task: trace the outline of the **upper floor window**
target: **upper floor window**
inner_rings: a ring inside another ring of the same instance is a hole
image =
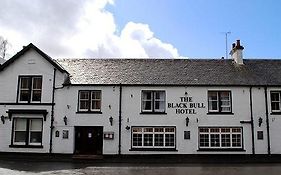
[[[29,102],[27,103],[34,102],[39,102],[41,101],[42,87],[42,76],[20,76],[19,79],[19,101],[22,102]]]
[[[92,112],[100,112],[101,110],[101,91],[99,90],[92,90],[94,91],[87,90],[79,91],[79,111]]]
[[[165,111],[165,91],[151,91],[145,90],[143,91],[142,92],[142,112],[162,113],[166,112]]]
[[[272,91],[270,94],[271,100],[271,108],[272,112],[281,112],[280,103],[281,105],[280,94],[281,92],[276,91]]]
[[[226,112],[227,113],[231,112],[231,92],[229,91],[208,91],[208,107],[209,112],[217,112],[222,113]]]

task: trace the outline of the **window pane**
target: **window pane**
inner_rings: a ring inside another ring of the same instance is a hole
[[[232,147],[241,147],[241,135],[239,134],[232,134]]]
[[[143,101],[143,110],[152,110],[152,102],[150,101]]]
[[[144,146],[153,146],[153,134],[144,134]]]
[[[20,90],[20,101],[28,101],[29,99],[29,90]]]
[[[174,134],[165,134],[165,146],[174,146],[174,140],[175,142]]]
[[[150,91],[142,91],[142,110],[151,111],[152,111],[152,92]]]
[[[209,110],[216,111],[218,110],[218,101],[210,101],[208,102],[209,106]]]
[[[30,122],[30,130],[33,131],[42,131],[42,119],[31,119]]]
[[[272,102],[271,104],[272,110],[280,110],[280,103],[278,102]]]
[[[33,80],[33,89],[42,89],[42,77],[34,77]]]
[[[80,91],[79,94],[79,108],[80,110],[84,110],[84,111],[89,109],[89,91]]]
[[[220,96],[221,100],[230,100],[230,92],[220,92]]]
[[[219,147],[220,145],[220,143],[219,134],[210,134],[211,143],[211,147]]]
[[[41,143],[42,141],[42,132],[30,132],[30,143]]]
[[[84,110],[88,110],[89,108],[89,101],[82,101],[81,99],[80,104],[80,109]]]
[[[200,134],[199,137],[199,142],[200,144],[199,143],[200,147],[209,147],[209,134]]]
[[[101,99],[101,91],[92,91],[92,99]]]
[[[133,132],[142,132],[142,128],[133,128]]]
[[[142,134],[133,134],[133,146],[142,146]]]
[[[26,124],[27,120],[25,119],[15,119],[15,131],[26,131]]]
[[[25,142],[26,140],[26,131],[15,131],[15,135],[14,142]]]
[[[150,91],[142,91],[143,99],[144,100],[152,100],[152,92]]]
[[[41,101],[41,90],[33,90],[32,97],[32,101]]]
[[[98,101],[92,100],[92,109],[95,110],[100,110],[101,108],[101,101]]]
[[[217,101],[218,99],[218,94],[219,93],[215,92],[210,91],[209,93],[208,91],[208,99],[214,101],[212,100]]]
[[[220,146],[225,147],[230,147],[231,145],[230,138],[230,134],[222,134],[221,137],[222,141],[221,139],[222,144],[221,142],[222,145]]]
[[[164,146],[164,134],[155,134],[154,139],[154,146]]]
[[[81,91],[80,94],[80,99],[89,99],[89,92],[87,91]]]
[[[20,88],[23,89],[29,89],[30,83],[30,78],[28,77],[20,77],[20,81],[21,83]]]
[[[275,92],[272,92],[271,95],[271,101],[280,101],[280,98],[279,93]]]

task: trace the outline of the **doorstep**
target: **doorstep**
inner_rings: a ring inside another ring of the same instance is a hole
[[[103,155],[86,155],[76,154],[72,156],[72,159],[79,160],[99,160],[103,159]]]

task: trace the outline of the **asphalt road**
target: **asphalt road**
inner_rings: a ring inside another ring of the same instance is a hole
[[[70,174],[75,175],[147,175],[214,175],[267,175],[281,175],[281,164],[127,164],[123,163],[105,164],[96,164],[84,162],[77,163],[71,162],[45,162],[23,161],[8,161],[0,160],[0,175],[33,175],[37,174],[42,175],[66,175]]]

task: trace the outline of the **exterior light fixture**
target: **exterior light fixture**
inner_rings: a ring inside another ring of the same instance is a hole
[[[110,124],[112,127],[113,123],[113,119],[112,115],[109,119]]]
[[[67,120],[68,120],[66,116],[63,118],[63,120],[65,125],[67,125]]]
[[[1,119],[2,123],[5,124],[5,118],[2,114]]]
[[[186,126],[190,125],[189,124],[189,117],[186,117],[185,121],[186,119]]]
[[[261,127],[262,122],[263,124],[263,119],[260,117],[259,116],[258,123],[259,127]]]
[[[126,128],[126,130],[130,130],[130,126],[127,125]]]

